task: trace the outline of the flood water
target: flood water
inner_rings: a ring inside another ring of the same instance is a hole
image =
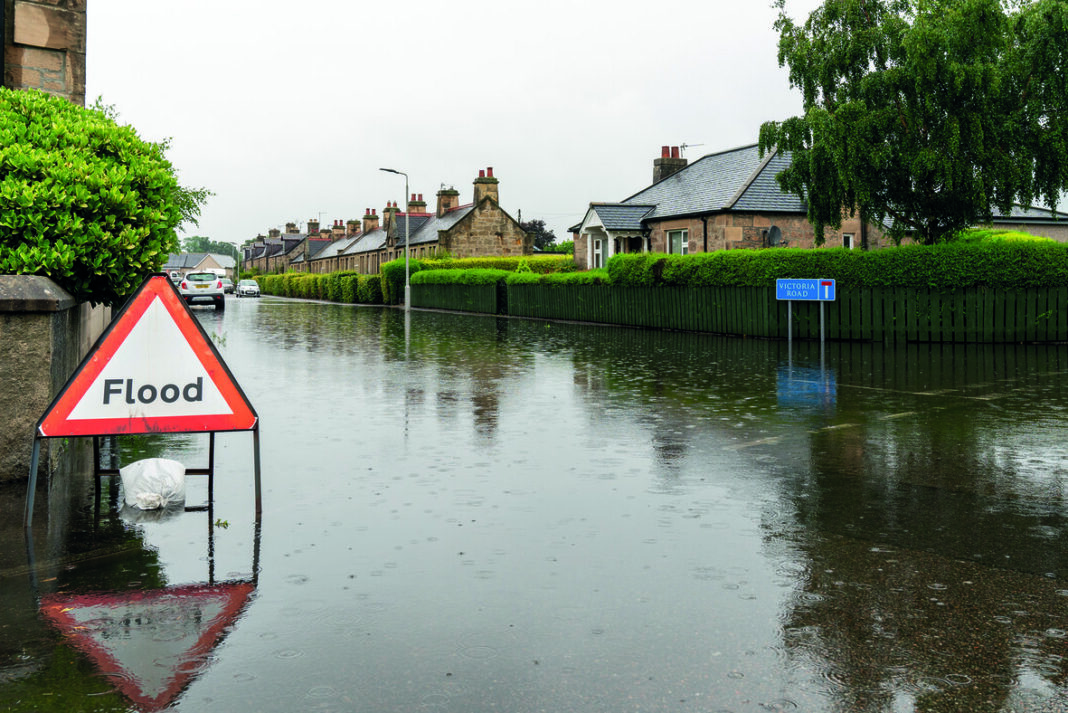
[[[245,432],[217,436],[213,509],[154,518],[122,509],[118,479],[48,478],[40,490],[32,548],[21,537],[22,486],[3,489],[4,536],[0,544],[0,711],[414,711],[501,712],[1068,711],[1068,347],[881,345],[786,343],[415,311],[406,327],[403,311],[265,298],[230,300],[226,312],[196,311],[261,418],[263,515],[257,528],[253,504],[252,436]],[[206,435],[120,441],[122,461],[158,454],[202,467],[208,456]],[[205,478],[189,476],[187,504],[206,501]]]

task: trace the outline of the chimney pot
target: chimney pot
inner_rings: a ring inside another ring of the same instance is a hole
[[[676,158],[674,159],[680,158],[679,147],[675,146],[671,148],[671,158]]]
[[[418,194],[418,201],[421,202],[423,201],[423,194]]]
[[[480,170],[479,173],[479,178],[485,178],[485,170]]]
[[[487,177],[493,178],[493,168],[491,167],[486,168],[487,173]]]
[[[661,158],[669,158],[670,156],[670,151],[669,146],[662,146],[662,151]]]
[[[416,194],[412,193],[414,194],[411,194],[411,197],[409,202],[416,202]]]

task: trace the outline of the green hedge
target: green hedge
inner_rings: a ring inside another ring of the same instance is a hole
[[[528,284],[569,285],[607,284],[610,278],[606,269],[595,269],[583,272],[542,274],[530,273],[513,273],[505,280],[508,285]]]
[[[505,270],[495,269],[451,269],[449,270],[426,270],[411,277],[411,284],[448,284],[485,285],[502,283],[511,275],[516,274]]]
[[[404,291],[405,259],[401,257],[382,265],[380,269],[383,304],[399,304],[403,301]],[[409,258],[409,276],[413,275],[422,269],[422,261]]]
[[[575,271],[574,259],[569,255],[542,255],[538,256],[506,257],[483,257],[455,259],[451,258],[420,259],[421,270],[455,270],[478,269],[493,269],[511,272],[530,270],[535,273],[543,274]]]
[[[732,250],[686,256],[655,254],[629,254],[612,257],[607,266],[610,284],[623,286],[764,287],[781,278],[834,278],[841,289],[879,286],[932,288],[940,290],[986,286],[1016,289],[1062,285],[1068,282],[1068,245],[1054,242],[1008,242],[955,243],[926,246],[905,246],[872,251],[821,249]]]
[[[363,275],[349,271],[324,274],[292,272],[278,275],[260,275],[255,278],[259,284],[263,294],[287,297],[305,298],[347,303],[382,304],[381,276],[377,275]]]

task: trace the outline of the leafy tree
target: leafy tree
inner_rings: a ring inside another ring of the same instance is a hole
[[[565,254],[573,254],[574,250],[574,240],[568,240],[557,243],[553,243],[547,246],[543,252]]]
[[[168,144],[144,142],[131,127],[118,125],[111,110],[103,106],[87,109],[38,91],[0,88],[0,273],[48,275],[76,299],[96,303],[119,303],[150,273],[159,270],[169,253],[178,250],[177,227],[185,222],[195,223],[209,191],[180,187],[165,153]]]
[[[552,231],[547,229],[544,221],[539,219],[535,219],[529,221],[521,222],[520,227],[527,233],[532,235],[534,248],[542,250],[556,241],[556,236]]]
[[[790,83],[802,91],[805,115],[762,125],[759,142],[761,153],[776,148],[792,153],[792,165],[777,176],[781,187],[807,200],[809,218],[821,243],[824,226],[840,227],[842,215],[859,210],[866,221],[889,224],[891,237],[897,240],[910,232],[924,244],[946,239],[960,229],[990,219],[994,208],[1007,212],[1014,203],[1056,205],[1060,192],[1068,186],[1068,83],[1063,79],[1068,57],[1068,2],[1056,0],[827,0],[800,26],[784,13],[785,0],[778,0],[779,65],[789,65]]]
[[[209,238],[201,236],[190,236],[182,240],[181,244],[183,252],[190,253],[212,253],[231,257],[236,261],[240,261],[240,254],[237,247],[234,244],[226,242],[214,241]]]

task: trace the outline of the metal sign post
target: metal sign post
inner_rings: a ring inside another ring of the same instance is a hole
[[[42,438],[167,433],[210,433],[211,439],[208,468],[188,471],[214,475],[214,433],[226,431],[253,431],[256,513],[262,512],[260,473],[258,416],[211,341],[167,276],[158,272],[149,276],[110,324],[37,423],[32,450],[24,525],[30,530]],[[96,477],[104,474],[96,461]]]
[[[788,302],[788,341],[792,341],[792,304],[793,300],[802,301],[816,301],[820,303],[820,337],[821,345],[825,340],[824,312],[823,303],[836,300],[835,280],[822,278],[814,279],[798,279],[776,279],[776,300]]]

